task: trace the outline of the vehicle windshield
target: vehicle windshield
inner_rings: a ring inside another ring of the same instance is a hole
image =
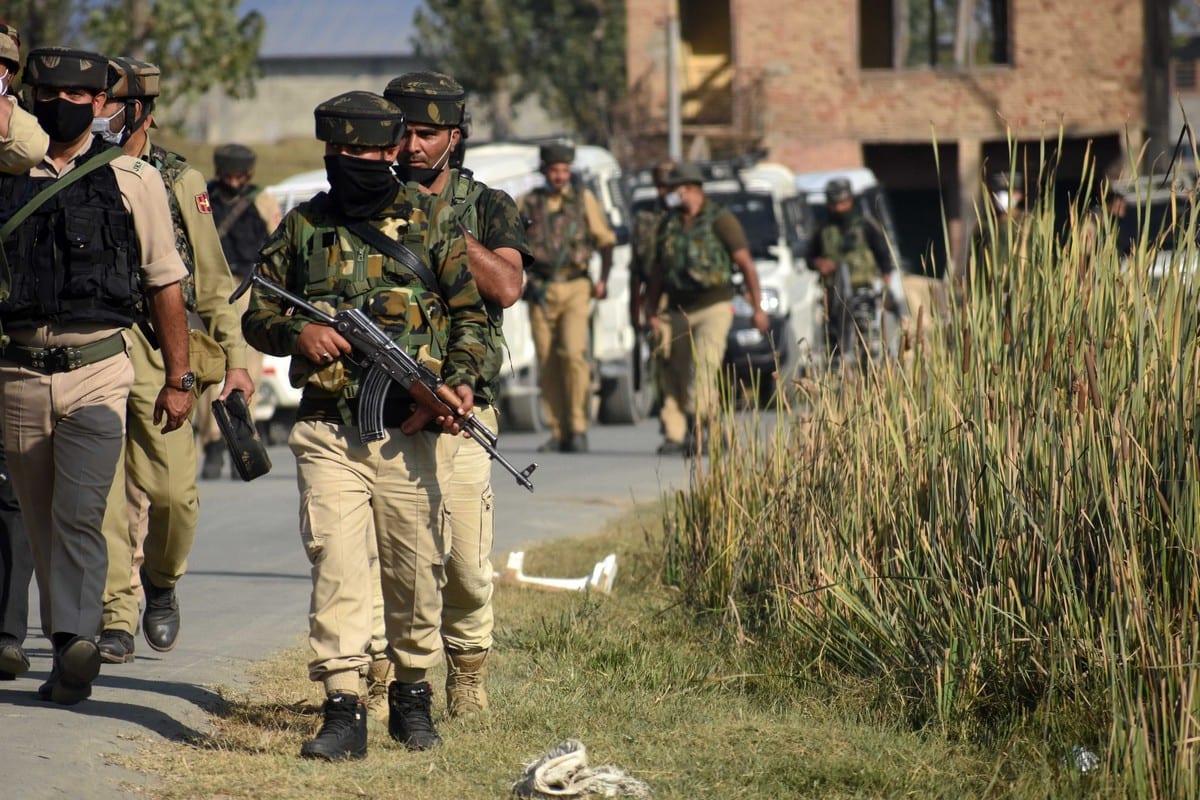
[[[723,206],[735,215],[741,223],[747,236],[752,257],[768,259],[771,255],[769,248],[778,244],[780,234],[772,199],[769,195],[744,192],[720,193],[707,193],[707,197]]]

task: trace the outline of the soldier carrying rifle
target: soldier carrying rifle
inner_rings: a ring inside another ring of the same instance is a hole
[[[351,357],[355,347],[333,326],[314,319],[261,287],[254,292],[242,323],[248,343],[267,353],[293,356],[294,381],[304,380],[304,391],[289,444],[297,461],[301,536],[312,567],[309,674],[325,686],[324,724],[317,736],[302,747],[302,756],[332,760],[365,757],[367,741],[366,713],[360,682],[369,665],[373,597],[368,537],[377,537],[388,651],[397,678],[389,686],[389,734],[410,749],[425,750],[441,742],[429,714],[432,692],[425,673],[441,660],[441,589],[445,580],[441,504],[461,438],[444,434],[415,408],[408,392],[390,391],[383,406],[383,438],[361,436],[360,393],[366,375]],[[325,165],[331,189],[292,210],[262,249],[259,270],[264,277],[327,312],[358,308],[410,355],[432,366],[459,401],[455,416],[468,415],[485,353],[486,311],[469,268],[465,244],[446,202],[401,185],[390,170],[405,135],[404,112],[382,96],[356,90],[328,100],[315,109],[317,139],[326,142]],[[459,426],[449,414],[440,419],[455,433]]]

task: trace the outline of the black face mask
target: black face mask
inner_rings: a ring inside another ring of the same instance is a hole
[[[336,154],[325,156],[326,173],[331,187],[330,199],[346,218],[353,219],[367,219],[386,208],[396,197],[398,185],[389,162]]]
[[[91,102],[78,104],[60,97],[48,100],[34,101],[34,114],[40,126],[53,142],[72,143],[90,129],[94,116],[93,108]]]
[[[403,182],[415,182],[428,188],[436,179],[441,173],[442,169],[416,167],[398,163],[395,166],[395,175]]]

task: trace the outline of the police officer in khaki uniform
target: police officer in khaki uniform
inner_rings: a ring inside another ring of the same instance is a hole
[[[39,127],[35,118],[17,105],[17,98],[9,91],[20,69],[19,35],[15,27],[0,22],[0,67],[5,70],[0,76],[0,173],[19,174],[37,165],[45,155],[49,140],[45,132]]]
[[[33,573],[33,560],[2,446],[0,446],[0,680],[10,680],[29,669],[29,660],[22,646],[27,632],[29,586]],[[0,22],[0,67],[5,71],[0,77],[0,173],[19,174],[38,164],[45,155],[49,140],[33,116],[16,105],[16,98],[8,91],[20,69],[19,36],[15,28]]]
[[[239,282],[253,267],[257,260],[259,249],[269,235],[275,230],[282,218],[280,207],[274,197],[253,183],[256,155],[252,149],[239,144],[224,144],[214,151],[215,179],[208,184],[209,198],[220,241],[231,271]],[[211,411],[211,400],[217,396],[215,390],[210,394],[206,394],[200,405],[196,423],[204,453],[204,462],[200,477],[208,480],[219,478],[223,468],[226,446]],[[247,348],[246,364],[251,378],[256,384],[261,380],[263,365],[262,354],[253,348]],[[248,297],[239,301],[238,311],[245,312]],[[238,475],[231,465],[231,478]]]
[[[174,233],[162,178],[150,164],[123,155],[90,132],[93,120],[106,101],[108,61],[98,54],[61,48],[33,50],[26,61],[25,78],[32,90],[34,115],[51,140],[45,160],[25,175],[0,178],[0,206],[27,216],[2,245],[12,278],[10,297],[0,304],[0,322],[12,341],[0,351],[0,409],[4,422],[3,433],[18,499],[26,519],[39,585],[43,629],[54,647],[54,667],[38,694],[61,704],[74,704],[89,696],[101,661],[95,638],[100,626],[107,557],[102,527],[105,504],[121,454],[127,400],[134,377],[125,334],[138,308],[147,304],[166,364],[166,380],[155,401],[154,419],[166,432],[179,428],[191,413],[193,374],[189,371],[186,310],[179,283],[187,273],[174,246]],[[38,206],[34,195],[53,183],[58,191]]]
[[[533,261],[513,198],[475,180],[468,171],[450,167],[452,153],[461,145],[466,117],[464,89],[456,79],[442,73],[418,72],[400,76],[389,83],[384,94],[405,112],[407,132],[396,167],[401,178],[448,202],[464,232],[471,271],[487,307],[489,323],[487,360],[475,390],[476,415],[493,431],[499,431],[495,406],[498,380],[504,357],[503,309],[514,305],[522,294],[524,267]],[[490,481],[491,463],[485,450],[468,444],[460,447],[455,457],[454,472],[444,503],[451,516],[451,545],[443,593],[442,632],[447,666],[446,699],[450,718],[486,712],[489,700],[484,685],[484,664],[492,644],[493,613],[492,608],[493,572],[490,557],[494,527],[494,496]]]
[[[174,587],[184,572],[198,523],[199,500],[195,482],[196,454],[191,422],[164,435],[152,421],[155,397],[164,380],[163,356],[136,325],[129,334],[135,377],[128,408],[125,458],[110,492],[104,527],[109,556],[103,628],[98,645],[104,662],[121,663],[134,660],[133,634],[137,625],[139,583],[147,599],[141,628],[149,646],[163,653],[174,648],[180,628],[180,613]],[[129,58],[111,59],[108,100],[94,126],[102,137],[121,146],[126,154],[154,165],[163,177],[171,207],[176,246],[190,275],[181,283],[189,312],[197,312],[207,331],[192,331],[195,372],[223,384],[220,399],[239,389],[249,398],[255,389],[246,367],[245,346],[238,310],[227,301],[236,287],[220,245],[203,176],[180,156],[151,143],[149,135],[160,78],[158,66]],[[133,571],[139,567],[139,580],[134,582]]]
[[[552,437],[540,447],[540,451],[587,452],[591,378],[588,359],[590,300],[604,298],[616,238],[600,205],[590,190],[572,185],[571,165],[574,160],[574,147],[562,144],[546,144],[539,149],[546,185],[523,196],[518,205],[528,222],[527,235],[534,258],[527,289],[531,328],[538,360],[539,380],[545,414]],[[589,259],[597,249],[601,257],[601,275],[594,287],[588,274]]]
[[[277,297],[256,288],[242,323],[248,342],[264,352],[290,357],[304,391],[289,443],[297,462],[301,536],[312,567],[313,588],[310,609],[310,679],[323,682],[327,696],[322,729],[301,751],[302,756],[332,760],[364,757],[367,745],[366,711],[358,688],[369,663],[374,591],[368,537],[376,538],[388,650],[397,677],[389,687],[389,734],[410,749],[428,749],[441,742],[432,721],[428,671],[441,661],[441,591],[445,580],[442,499],[460,440],[420,424],[409,396],[397,387],[390,389],[384,412],[385,438],[363,443],[358,416],[362,370],[346,357],[353,348],[334,328],[292,313]],[[469,411],[485,354],[486,312],[468,265],[466,246],[444,202],[401,185],[390,170],[404,135],[403,112],[385,98],[358,90],[334,97],[315,108],[317,138],[326,143],[325,163],[331,189],[292,209],[262,250],[260,271],[269,279],[328,309],[358,307],[416,358],[425,350]],[[425,269],[415,269],[367,242],[382,234],[409,248]]]

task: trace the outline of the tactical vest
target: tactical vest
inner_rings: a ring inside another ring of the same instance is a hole
[[[144,308],[140,278],[141,252],[132,216],[125,208],[113,168],[101,166],[58,192],[29,216],[5,241],[4,248],[12,274],[11,294],[0,306],[0,317],[7,329],[32,328],[51,322],[59,324],[89,322],[128,327]],[[24,175],[0,176],[0,209],[16,210],[54,179]],[[108,147],[98,136],[92,147],[79,163]]]
[[[714,223],[726,210],[709,199],[687,230],[683,225],[683,215],[678,212],[670,213],[662,225],[658,241],[658,260],[664,273],[664,286],[668,296],[674,303],[685,302],[688,297],[702,294],[710,290],[732,286],[732,259],[724,244],[717,235]]]
[[[561,195],[562,203],[560,211],[552,214],[548,211],[548,193],[543,189],[536,189],[527,196],[524,203],[524,212],[529,221],[526,233],[534,260],[532,271],[535,276],[544,280],[564,281],[587,276],[589,261],[593,253],[582,189],[573,189],[570,193]]]
[[[335,221],[326,193],[321,193],[295,209],[294,263],[297,267],[288,274],[288,287],[331,314],[347,308],[362,308],[389,337],[403,346],[415,359],[423,355],[423,347],[432,359],[443,360],[448,349],[449,312],[441,295],[429,289],[413,271],[400,262],[376,251]],[[353,424],[345,400],[358,397],[363,372],[345,358],[322,368],[301,357],[294,357],[289,375],[292,385],[303,388],[315,398],[339,399],[344,423]],[[422,258],[427,253],[423,226],[416,219],[407,227],[401,227],[402,235],[394,238]],[[290,239],[278,236],[264,251],[264,256],[288,245]]]
[[[878,265],[873,252],[867,242],[865,232],[866,220],[861,214],[855,214],[847,220],[844,228],[834,223],[826,224],[820,232],[822,251],[825,256],[837,262],[844,262],[847,266],[852,287],[857,288],[873,285],[878,275]]]
[[[503,355],[507,346],[503,333],[503,310],[499,305],[483,299],[489,320],[485,356],[476,385],[476,395],[482,398],[490,405],[496,403],[497,379],[503,367]],[[468,170],[452,170],[448,179],[452,188],[451,196],[447,198],[451,205],[454,220],[477,236],[479,232],[479,221],[477,203],[485,188],[484,184],[475,181]]]
[[[258,261],[260,249],[264,244],[269,232],[255,204],[255,199],[262,190],[257,187],[246,186],[232,199],[216,180],[208,184],[209,199],[215,224],[220,231],[226,220],[244,198],[246,206],[221,237],[221,245],[232,272],[239,277],[244,277]]]
[[[149,162],[158,169],[163,178],[167,193],[175,235],[175,246],[187,270],[187,275],[180,284],[188,311],[196,311],[195,270],[195,259],[193,249],[185,227],[178,198],[175,193],[175,186],[185,171],[189,168],[183,156],[151,144]]]

